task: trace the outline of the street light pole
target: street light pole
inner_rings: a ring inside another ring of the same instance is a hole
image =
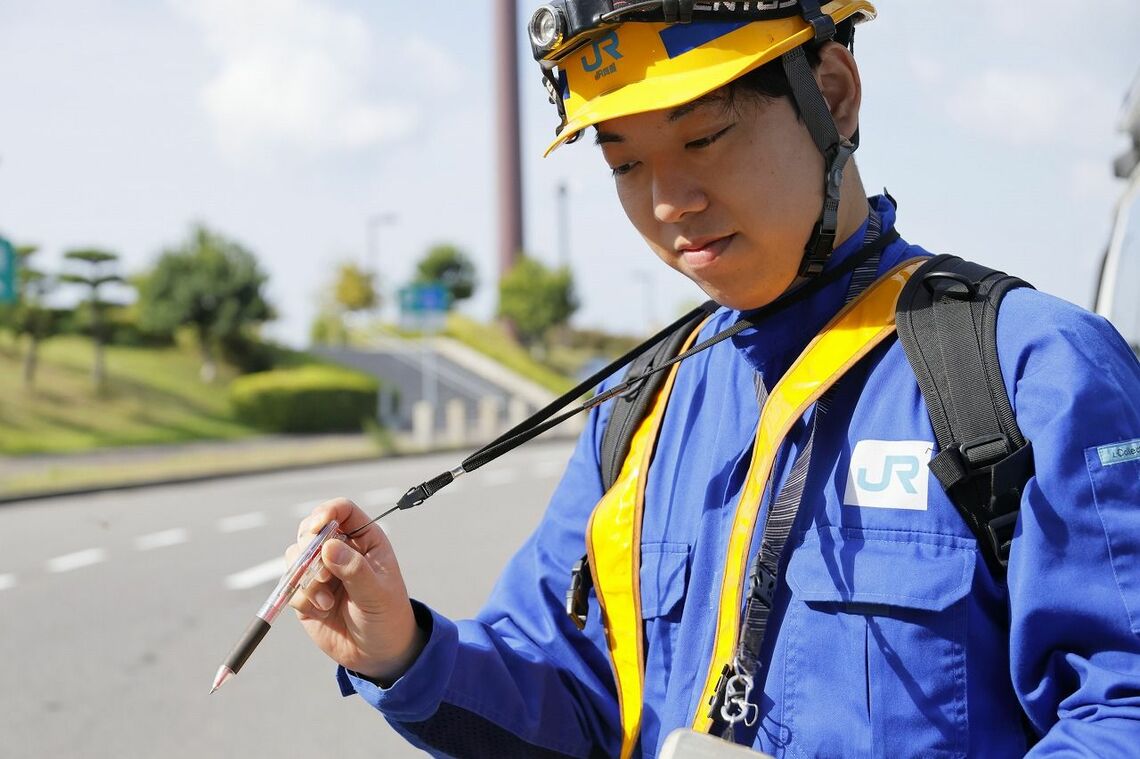
[[[558,184],[557,193],[558,233],[559,265],[564,268],[569,268],[569,229],[568,206],[568,186],[566,181],[562,181]]]
[[[393,224],[398,220],[397,214],[390,212],[378,212],[368,217],[366,225],[366,250],[365,275],[371,278],[374,291],[377,297],[377,305],[374,312],[379,316],[383,305],[381,294],[380,276],[378,268],[378,233],[380,227]]]

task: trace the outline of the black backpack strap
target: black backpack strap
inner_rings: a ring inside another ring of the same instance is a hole
[[[603,433],[600,450],[603,490],[608,491],[616,481],[629,450],[633,435],[667,376],[668,372],[662,371],[648,377],[612,401],[612,414]],[[656,348],[641,355],[629,365],[624,377],[636,377],[676,357],[685,341],[690,335],[718,306],[712,301],[707,301],[691,319],[681,324],[669,337],[658,344]]]
[[[1023,485],[1033,473],[1032,447],[1019,430],[1002,378],[997,351],[996,326],[999,303],[1009,289],[1032,286],[1019,279],[957,257],[944,255],[935,257],[918,269],[899,295],[897,310],[897,331],[904,350],[920,386],[940,450],[928,465],[977,539],[982,554],[997,578],[1004,578]]]

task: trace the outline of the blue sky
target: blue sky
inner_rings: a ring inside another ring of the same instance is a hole
[[[68,247],[95,245],[119,251],[129,272],[142,269],[185,235],[191,221],[202,220],[253,249],[271,275],[270,294],[281,315],[271,334],[294,344],[304,343],[320,291],[340,260],[364,261],[367,218],[381,212],[399,217],[379,230],[379,264],[389,291],[408,279],[416,261],[433,241],[452,241],[470,252],[487,287],[464,309],[480,318],[491,315],[496,261],[492,2],[290,0],[42,0],[35,3],[0,2],[0,230],[15,241],[42,245],[41,264],[51,266]],[[900,203],[899,228],[906,238],[933,251],[958,253],[1016,273],[1042,289],[1087,306],[1121,183],[1111,177],[1110,161],[1127,143],[1115,130],[1122,97],[1140,67],[1140,2],[1103,0],[1094,5],[1048,0],[929,2],[882,0],[879,19],[861,28],[855,44],[865,90],[858,161],[868,192],[886,186]],[[576,323],[639,334],[701,298],[693,286],[656,260],[625,221],[598,150],[585,141],[540,158],[555,121],[527,50],[521,51],[527,249],[547,263],[557,262],[555,191],[560,180],[570,183],[571,260],[583,304]],[[518,42],[523,47],[522,25],[533,4],[522,0]]]

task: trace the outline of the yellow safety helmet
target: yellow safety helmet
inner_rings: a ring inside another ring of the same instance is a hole
[[[806,43],[834,40],[838,25],[849,20],[847,27],[875,17],[875,9],[868,0],[834,0],[821,6],[820,0],[748,0],[733,2],[697,2],[693,0],[555,0],[536,9],[527,27],[535,59],[540,63],[551,100],[562,118],[547,154],[563,143],[575,140],[586,127],[615,118],[682,105],[704,95],[769,62],[780,58],[799,112],[825,160],[824,205],[807,244],[799,272],[802,277],[815,277],[823,270],[832,251],[837,230],[839,198],[844,166],[857,147],[857,133],[849,140],[840,136],[802,50]]]
[[[767,2],[689,2],[691,19],[682,22],[686,2],[674,0],[678,16],[674,22],[663,20],[669,1],[625,2],[618,0],[564,0],[539,7],[528,26],[533,51],[546,73],[551,97],[564,119],[546,153],[577,137],[583,129],[609,119],[681,105],[706,94],[816,38],[818,33],[804,16],[804,4],[797,0],[771,0]],[[850,18],[856,23],[874,18],[875,8],[866,0],[835,0],[822,7],[813,3],[821,17],[836,25]]]

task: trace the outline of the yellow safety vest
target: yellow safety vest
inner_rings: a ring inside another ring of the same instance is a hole
[[[706,733],[713,723],[707,709],[724,666],[731,661],[739,633],[746,571],[761,500],[777,453],[794,422],[853,365],[895,331],[895,308],[899,293],[923,259],[912,259],[894,268],[841,310],[803,351],[769,395],[761,415],[748,473],[737,506],[726,552],[715,638],[707,676],[691,727]],[[622,727],[621,759],[631,757],[639,735],[642,716],[645,654],[640,585],[640,540],[646,480],[661,425],[679,365],[675,364],[632,438],[630,448],[617,480],[595,507],[586,530],[587,548],[617,690]],[[698,326],[681,350],[687,350],[701,330]]]

